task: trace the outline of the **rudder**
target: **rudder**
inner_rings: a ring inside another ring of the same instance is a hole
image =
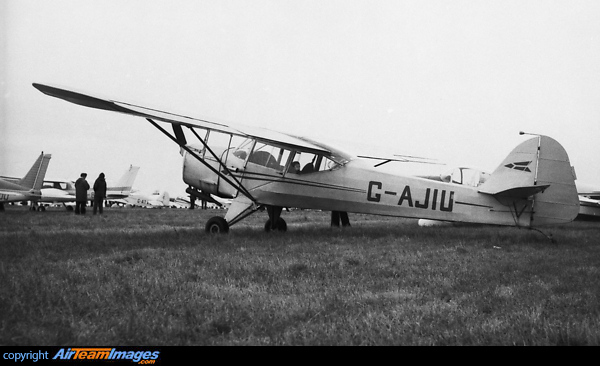
[[[533,227],[571,222],[577,215],[579,211],[579,203],[573,171],[566,151],[557,141],[547,136],[541,135],[523,142],[514,149],[493,173],[487,181],[479,187],[479,192],[493,195],[501,202],[514,211],[516,224],[520,226],[528,226]]]

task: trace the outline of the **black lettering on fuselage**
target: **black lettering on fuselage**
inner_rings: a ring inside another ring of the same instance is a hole
[[[367,195],[367,200],[373,202],[380,202],[381,196],[381,194],[377,193],[373,194],[373,187],[375,187],[380,190],[382,187],[382,182],[370,181],[369,183]]]
[[[398,205],[402,205],[404,200],[407,200],[408,202],[409,207],[413,207],[413,202],[411,194],[410,188],[407,184],[404,189],[398,202]]]
[[[448,206],[445,206],[445,200],[446,192],[444,189],[441,196],[440,211],[451,212],[452,212],[453,208],[454,195],[454,191],[450,191],[449,198]]]
[[[430,193],[431,189],[427,187],[426,192],[425,199],[424,203],[420,203],[419,201],[415,201],[415,207],[425,209],[427,209],[429,204]]]
[[[422,209],[428,209],[431,202],[431,210],[438,210],[438,195],[441,190],[439,208],[440,211],[449,212],[453,212],[454,196],[456,192],[436,189],[426,188],[425,195],[423,200],[413,200],[412,194],[410,186],[406,185],[401,193],[400,198],[397,204],[399,206],[405,205]],[[367,200],[371,202],[381,202],[383,183],[375,181],[370,181],[367,192]],[[389,191],[385,191],[384,194],[395,195],[395,192]],[[431,194],[433,190],[433,196]]]

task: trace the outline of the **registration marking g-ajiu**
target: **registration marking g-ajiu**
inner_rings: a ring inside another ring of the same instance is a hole
[[[455,191],[448,191],[444,189],[438,189],[426,188],[424,197],[413,197],[410,185],[405,185],[400,194],[398,192],[390,190],[383,190],[383,183],[376,181],[370,181],[368,185],[367,194],[367,200],[371,202],[381,202],[382,195],[396,196],[399,194],[400,198],[397,202],[397,206],[405,206],[426,209],[437,210],[447,212],[453,212]]]

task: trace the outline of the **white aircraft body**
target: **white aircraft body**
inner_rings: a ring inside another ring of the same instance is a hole
[[[170,207],[170,197],[167,191],[155,191],[151,193],[147,193],[138,191],[134,191],[128,196],[124,198],[117,200],[112,200],[118,203],[123,204],[134,207],[157,208]]]
[[[581,183],[577,183],[577,189],[579,196],[580,205],[579,218],[584,219],[600,219],[600,188],[596,187],[586,184]]]
[[[75,202],[75,187],[73,181],[45,180],[42,187],[39,202],[52,203],[66,203]],[[107,201],[122,199],[129,196],[131,192],[132,187],[140,167],[134,166],[130,166],[116,184],[117,185],[107,187]],[[88,200],[93,200],[94,192],[91,188],[88,192]],[[92,180],[90,186],[94,185]]]
[[[405,175],[387,173],[363,159],[318,142],[269,130],[247,127],[236,127],[159,111],[126,103],[99,98],[49,86],[33,84],[35,88],[46,94],[88,107],[124,113],[144,118],[179,146],[184,156],[183,179],[197,194],[208,198],[212,195],[232,200],[225,217],[212,217],[205,226],[207,232],[222,233],[247,216],[264,208],[269,216],[264,229],[286,231],[287,225],[281,215],[283,208],[319,209],[339,213],[358,213],[459,222],[505,225],[532,228],[571,222],[579,213],[579,203],[572,169],[565,149],[552,138],[540,135],[523,142],[513,150],[483,184],[476,187]],[[165,123],[171,126],[173,134],[161,126]],[[188,143],[188,138],[195,138],[199,143]],[[395,159],[381,158],[383,162]]]
[[[42,152],[28,172],[22,179],[16,179],[4,178],[0,179],[0,210],[4,210],[4,203],[26,201],[37,202],[41,197],[41,190],[44,178],[51,158],[51,154],[45,154]]]

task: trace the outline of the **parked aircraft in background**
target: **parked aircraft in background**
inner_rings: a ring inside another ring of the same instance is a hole
[[[192,203],[187,199],[183,197],[176,197],[174,198],[170,198],[169,206],[172,208],[184,209],[188,209],[193,208],[191,209],[201,208],[195,203],[194,203],[192,208]]]
[[[192,202],[194,202],[193,208],[206,209],[223,209],[228,208],[231,203],[231,199],[224,199],[217,197],[211,197],[214,199],[211,201],[203,201],[191,196]],[[174,198],[171,198],[171,208],[190,208],[192,203],[191,204],[190,199],[182,197],[178,197]]]
[[[133,191],[126,197],[120,199],[112,200],[110,201],[118,204],[122,204],[128,206],[136,207],[155,208],[166,208],[170,207],[170,197],[168,192],[164,191],[155,191],[151,193],[147,193],[139,191]]]
[[[75,203],[75,192],[74,181],[45,180],[41,191],[42,195],[38,202],[49,203],[62,203],[68,210],[72,210],[72,205],[67,205],[67,203]],[[107,201],[118,199],[123,199],[129,195],[140,167],[131,165],[125,172],[115,185],[107,187]],[[93,200],[94,191],[91,188],[88,192],[88,200]],[[94,182],[90,182],[91,187]],[[41,210],[45,209],[41,205]]]
[[[170,198],[169,206],[172,208],[185,209],[206,209],[210,208],[211,209],[223,207],[222,205],[218,205],[214,203],[203,202],[199,200],[193,199],[191,202],[189,198],[183,197],[176,197],[174,198]]]
[[[577,189],[579,197],[580,205],[580,209],[578,218],[583,219],[596,219],[600,220],[600,187],[590,185],[582,183],[577,183]]]
[[[31,201],[33,210],[41,196],[41,190],[43,181],[51,158],[51,154],[45,154],[42,152],[30,169],[28,173],[21,179],[12,178],[4,178],[0,179],[0,211],[4,210],[4,203],[26,201]]]
[[[523,142],[514,149],[485,182],[477,187],[432,180],[413,176],[387,173],[361,159],[337,149],[309,139],[263,129],[247,127],[236,127],[159,111],[126,103],[98,98],[58,88],[37,84],[32,85],[45,94],[88,107],[124,113],[144,118],[179,146],[184,159],[183,174],[184,182],[195,189],[198,196],[215,196],[233,200],[225,217],[212,217],[205,226],[207,233],[227,233],[231,225],[264,208],[269,215],[264,229],[286,231],[287,225],[281,214],[284,207],[319,209],[334,212],[349,212],[448,221],[504,225],[530,228],[571,222],[579,213],[579,203],[572,169],[566,152],[560,144],[550,137],[539,135]],[[167,132],[160,123],[168,123],[174,132]],[[188,144],[188,138],[196,138],[197,144]],[[381,161],[392,161],[384,157]]]

